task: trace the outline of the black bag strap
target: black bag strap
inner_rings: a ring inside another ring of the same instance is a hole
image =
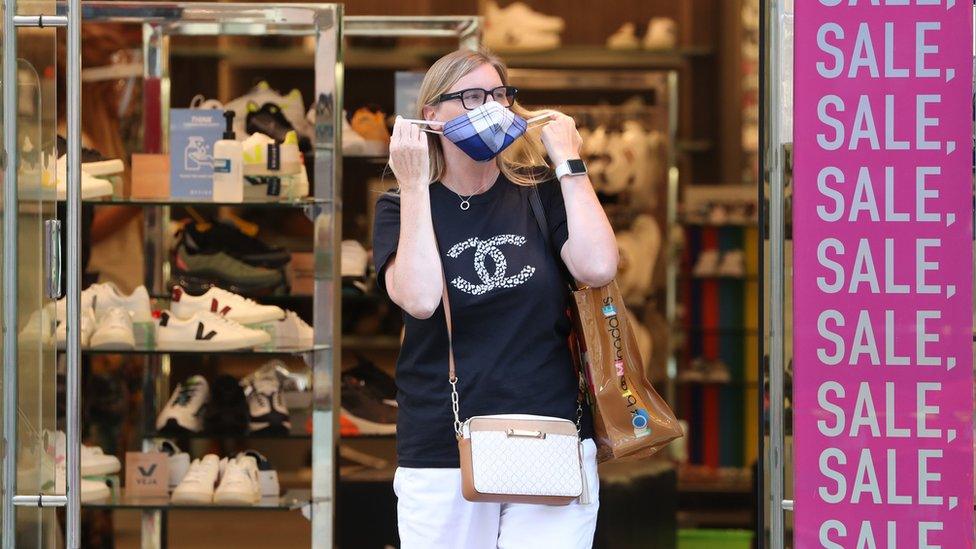
[[[541,200],[541,196],[538,189],[538,185],[532,185],[529,190],[529,202],[533,211],[536,220],[542,233],[547,247],[554,253],[556,262],[565,281],[572,291],[578,288],[574,278],[561,258],[560,250],[556,249],[552,241],[547,217]]]

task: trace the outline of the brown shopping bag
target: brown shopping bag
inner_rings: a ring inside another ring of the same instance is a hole
[[[574,352],[577,356],[578,364],[582,364],[589,399],[593,410],[595,434],[599,461],[646,458],[654,454],[670,442],[685,435],[673,412],[646,378],[634,333],[629,323],[624,303],[615,280],[606,286],[574,290],[572,308],[574,324]]]

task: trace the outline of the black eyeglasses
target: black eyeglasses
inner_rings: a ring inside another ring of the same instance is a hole
[[[465,110],[471,110],[481,106],[486,103],[489,95],[497,102],[505,107],[510,107],[514,102],[518,89],[512,86],[500,86],[490,90],[478,88],[467,89],[440,95],[438,102],[460,99]]]

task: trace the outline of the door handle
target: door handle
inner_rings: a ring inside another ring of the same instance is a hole
[[[33,507],[64,507],[67,503],[67,496],[59,495],[17,495],[12,497],[12,502],[14,506]]]
[[[44,241],[45,245],[44,256],[45,287],[46,295],[49,299],[60,299],[62,295],[62,260],[61,237],[61,221],[57,219],[49,219],[44,222]]]

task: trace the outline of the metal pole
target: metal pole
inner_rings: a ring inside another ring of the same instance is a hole
[[[766,423],[765,398],[766,362],[764,358],[766,350],[765,333],[765,308],[764,304],[765,286],[765,244],[767,236],[767,216],[764,206],[766,202],[765,183],[767,179],[766,152],[765,145],[769,139],[769,133],[764,123],[759,123],[759,168],[757,191],[757,197],[759,225],[757,233],[758,267],[761,274],[758,281],[757,301],[758,331],[760,335],[757,340],[758,374],[758,387],[756,399],[758,443],[756,475],[755,484],[757,488],[755,496],[756,514],[756,549],[766,549],[766,503],[765,476],[767,471],[765,458],[766,446],[765,441]],[[765,121],[769,108],[767,104],[767,88],[772,80],[768,78],[766,53],[768,45],[766,32],[769,27],[767,5],[760,2],[759,31],[759,121]]]
[[[770,462],[770,546],[774,549],[782,549],[784,545],[784,517],[783,513],[784,481],[783,447],[784,439],[783,381],[785,338],[785,256],[783,155],[780,140],[782,100],[780,82],[782,74],[781,56],[782,42],[781,30],[782,0],[769,0],[769,18],[767,27],[769,35],[769,91],[768,95],[769,133],[766,145],[769,165],[770,197],[769,213],[770,272],[770,398],[769,402],[770,426],[769,458]]]
[[[81,23],[81,0],[68,0],[68,19],[66,57],[67,176],[66,211],[67,233],[67,317],[66,432],[67,445],[66,472],[68,504],[66,514],[66,545],[68,549],[80,549],[80,429],[80,327],[81,203],[80,174],[81,152]]]
[[[3,158],[4,164],[3,221],[3,409],[3,482],[2,520],[0,526],[2,533],[2,548],[9,549],[15,548],[15,511],[12,498],[16,493],[17,447],[18,345],[18,291],[18,197],[17,180],[18,164],[17,141],[17,115],[18,97],[17,80],[17,50],[16,29],[13,16],[17,11],[17,0],[4,0],[4,10],[2,42],[3,54]]]
[[[679,183],[679,169],[677,163],[678,103],[678,71],[668,71],[667,76],[668,120],[667,189],[666,222],[666,289],[665,318],[669,327],[677,326],[677,291],[678,263],[680,259],[678,252],[677,235],[681,228],[678,223]],[[673,331],[668,338],[669,349],[667,355],[666,377],[667,381],[665,399],[673,406],[676,401],[676,392],[675,381],[677,374],[677,360],[672,342],[674,337]]]

